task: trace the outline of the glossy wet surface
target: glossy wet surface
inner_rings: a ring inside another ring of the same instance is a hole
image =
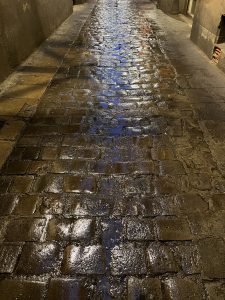
[[[223,299],[225,292],[223,283],[225,278],[225,214],[224,179],[213,158],[188,99],[176,83],[176,74],[162,48],[163,33],[154,20],[145,20],[144,13],[146,8],[155,9],[153,5],[141,5],[129,0],[100,0],[94,12],[75,43],[67,54],[63,63],[45,93],[34,117],[26,127],[17,145],[3,169],[0,179],[1,200],[0,205],[1,242],[0,249],[0,299],[183,299]]]

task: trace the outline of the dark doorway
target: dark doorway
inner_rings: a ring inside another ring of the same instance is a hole
[[[218,28],[219,28],[218,37],[217,42],[218,44],[225,43],[225,15],[222,15],[221,17],[221,21]]]
[[[3,127],[5,123],[5,121],[1,120],[0,121],[0,129],[3,128]]]

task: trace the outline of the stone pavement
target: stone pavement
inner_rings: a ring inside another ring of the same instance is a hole
[[[90,2],[80,5],[74,5],[73,14],[26,60],[25,60],[11,76],[0,85],[0,168],[2,167],[13,149],[26,123],[34,114],[40,100],[53,77],[61,65],[65,56],[79,35],[79,33],[94,7],[96,2],[95,0],[91,0]]]
[[[155,10],[154,4],[142,5],[144,1],[124,0],[99,0],[96,8],[75,42],[66,54],[62,64],[49,84],[32,119],[26,122],[25,128],[8,160],[2,169],[0,180],[0,239],[0,300],[55,299],[67,300],[78,299],[171,299],[182,300],[225,299],[225,184],[222,169],[218,164],[206,139],[195,110],[184,90],[178,83],[175,70],[165,54],[162,31],[154,18],[146,18],[146,9]]]

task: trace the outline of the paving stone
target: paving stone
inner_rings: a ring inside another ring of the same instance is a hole
[[[51,165],[50,165],[49,161],[39,161],[35,160],[37,161],[31,161],[28,168],[27,173],[27,174],[36,175],[44,175],[49,172],[50,168]]]
[[[158,177],[160,178],[156,178],[155,182],[155,186],[156,194],[159,195],[175,195],[181,192],[182,191],[180,181],[180,177],[179,179],[177,178],[160,177]]]
[[[11,195],[5,194],[1,195],[0,196],[0,216],[4,216],[9,215],[12,211],[14,207],[16,202],[17,202],[17,197]]]
[[[57,244],[51,243],[26,243],[24,247],[23,248],[22,252],[17,269],[17,273],[19,274],[28,275],[40,275],[53,272],[55,271],[58,265],[59,253],[59,247]]]
[[[182,175],[186,174],[186,172],[184,168],[182,163],[179,161],[175,161],[177,160],[171,161],[165,160],[160,162],[160,174],[163,175]]]
[[[142,212],[144,209],[143,201],[142,203],[139,198],[137,199],[132,196],[129,197],[125,197],[123,200],[122,196],[115,200],[115,202],[113,206],[112,215],[115,216],[126,216],[124,217],[131,216],[138,216],[138,214],[142,215]],[[150,213],[146,216],[154,216],[154,212],[153,214],[151,209],[151,213]]]
[[[23,137],[23,136],[19,139],[18,144],[18,146],[38,146],[41,140],[41,138],[37,137]]]
[[[78,160],[72,160],[74,161],[68,160],[61,160],[59,161],[54,161],[52,164],[52,173],[73,173],[71,174],[76,173],[80,174],[82,173],[86,173],[88,169],[88,164],[86,161]]]
[[[151,137],[146,135],[147,136],[142,136],[138,137],[136,142],[139,147],[150,148],[152,145],[152,139]]]
[[[2,194],[7,192],[12,181],[12,178],[9,176],[1,176],[0,179],[0,193]]]
[[[46,221],[45,219],[38,218],[34,218],[28,217],[30,218],[19,218],[11,219],[6,229],[5,238],[6,241],[14,242],[23,241],[39,241],[43,233],[43,231]]]
[[[9,222],[7,215],[6,217],[1,217],[0,220],[0,241],[4,241],[4,237],[6,233],[6,229]]]
[[[87,247],[79,246],[75,246],[71,245],[66,248],[64,255],[63,270],[64,275],[65,274],[71,274],[69,275],[78,274],[88,275],[93,274],[103,274],[105,271],[105,264],[104,259],[105,261],[103,250],[101,246],[100,245],[86,246]]]
[[[168,246],[162,245],[164,244],[151,243],[147,250],[148,252],[148,258],[150,262],[150,269],[151,273],[155,274],[174,273],[180,272],[179,271],[179,266],[172,251],[170,247]]]
[[[65,192],[80,193],[94,193],[97,191],[97,187],[95,177],[91,176],[86,177],[76,176],[69,176],[64,178],[64,190]]]
[[[82,217],[92,216],[103,216],[108,215],[110,210],[110,206],[107,200],[96,197],[92,197],[96,195],[93,195],[89,196],[89,194],[87,198],[85,195],[85,199],[69,197],[67,195],[67,204],[65,208],[65,214],[70,215]]]
[[[18,257],[21,251],[22,247],[21,245],[13,244],[0,244],[0,273],[12,273],[14,270],[16,266]]]
[[[58,157],[59,153],[59,149],[55,147],[44,147],[42,150],[41,155],[41,159],[46,160],[56,160]]]
[[[148,300],[152,299],[159,300],[163,299],[160,280],[156,278],[149,278],[147,277],[143,279],[136,278],[131,276],[128,280],[128,298],[126,298],[130,300],[143,299],[141,298]]]
[[[43,138],[42,136],[41,145],[44,146],[53,147],[60,146],[62,141],[62,136],[44,136]],[[36,136],[35,138],[37,138]]]
[[[71,164],[71,163],[66,160],[59,160],[52,162],[50,170],[51,173],[61,174],[65,174],[70,172]]]
[[[71,234],[71,239],[74,240],[88,240],[86,241],[90,240],[94,232],[94,223],[92,219],[80,219],[74,222],[73,222]]]
[[[190,183],[192,187],[198,190],[203,190],[201,191],[210,190],[212,189],[212,184],[211,179],[209,175],[210,174],[206,174],[202,173],[203,174],[191,174],[190,177]]]
[[[158,216],[168,216],[181,214],[179,208],[176,204],[174,196],[161,196],[155,197],[151,195],[142,198],[141,207],[141,214],[146,217],[153,216],[153,217]]]
[[[63,179],[61,176],[53,175],[48,174],[48,175],[39,176],[35,181],[32,190],[34,191],[32,192],[40,193],[44,192],[53,193],[61,193],[62,191],[62,187]]]
[[[14,299],[23,300],[43,300],[45,299],[45,295],[46,283],[44,282],[32,280],[20,279],[4,279],[0,281],[0,292],[2,299],[3,300],[16,300]]]
[[[80,299],[81,295],[80,283],[79,281],[75,279],[55,278],[51,280],[49,286],[47,297],[48,300],[71,300]]]
[[[40,149],[39,147],[29,147],[25,148],[22,155],[22,159],[27,160],[34,160],[38,158],[39,157]]]
[[[70,163],[70,173],[86,173],[88,169],[88,165],[87,161],[81,160],[75,160]]]
[[[134,163],[133,170],[134,168],[134,173],[139,174],[157,174],[158,172],[157,168],[153,161],[145,161],[147,162],[142,162]]]
[[[218,211],[225,210],[225,195],[223,194],[216,194],[212,196],[212,203],[213,209],[217,211],[218,209]]]
[[[39,197],[35,195],[24,195],[20,197],[19,197],[14,209],[13,210],[13,214],[20,215],[30,215],[34,213],[36,209],[37,204],[39,200]]]
[[[113,250],[112,249],[111,267],[111,271],[112,275],[138,275],[145,274],[147,273],[146,256],[144,249],[140,247],[135,247],[135,245],[131,244],[122,244],[119,246],[115,246]]]
[[[63,213],[63,210],[65,205],[63,196],[59,194],[55,194],[55,195],[50,194],[47,196],[43,196],[41,206],[40,204],[39,210],[40,214],[46,215],[48,214],[59,215]]]
[[[167,299],[187,300],[191,299],[196,300],[194,299],[199,300],[204,299],[203,293],[203,289],[201,285],[202,284],[197,283],[194,281],[187,278],[169,278],[164,281],[164,285],[165,297]]]
[[[177,205],[182,212],[182,213],[186,214],[200,212],[208,211],[209,207],[208,203],[204,200],[203,200],[201,196],[197,194],[184,194],[180,195],[177,195],[175,199],[175,205]]]
[[[112,251],[110,250],[116,246],[114,245],[118,245],[123,241],[124,231],[124,226],[122,222],[122,220],[112,219],[113,220],[108,220],[101,223],[102,237],[102,242],[107,251]],[[108,255],[106,256],[107,266],[111,259],[111,253],[107,253]]]
[[[69,240],[71,231],[71,220],[65,219],[51,219],[48,224],[47,233],[47,240],[49,240],[64,241]]]
[[[63,147],[61,150],[60,155],[60,159],[64,159],[69,160],[77,159],[78,158],[77,155],[77,149],[75,148],[67,147]]]
[[[127,220],[126,225],[126,231],[127,239],[130,240],[141,240],[139,241],[148,240],[155,240],[155,237],[153,223],[150,219],[142,219],[134,218],[136,219],[131,219]]]
[[[95,289],[96,291],[95,295],[92,295],[97,297],[95,298],[102,297],[118,299],[122,297],[126,298],[127,291],[126,288],[127,283],[125,278],[115,277],[109,277],[103,276],[97,283],[97,285]],[[83,295],[87,297],[91,294],[90,290],[91,291],[90,285],[85,289],[86,293],[86,294]]]
[[[225,215],[224,211],[216,212],[211,211],[207,211],[203,213],[197,213],[189,215],[188,218],[191,229],[194,235],[199,238],[216,237],[221,237],[223,238],[225,234]]]
[[[173,246],[173,251],[177,259],[181,265],[182,269],[183,272],[188,275],[195,274],[200,274],[201,272],[202,267],[202,263],[199,248],[196,244],[196,243],[193,242],[189,244],[179,245],[178,245],[174,248]]]
[[[213,282],[211,283],[206,283],[205,286],[207,293],[208,299],[211,300],[217,299],[218,300],[222,300],[224,299],[225,291],[225,287],[224,283],[217,282],[213,283]]]
[[[23,121],[14,119],[8,119],[6,123],[4,125],[0,132],[0,140],[15,141],[21,132],[24,126],[25,125]],[[11,153],[12,148],[12,144],[10,143],[6,143],[8,144],[4,144],[0,145],[3,146],[5,151],[9,150]],[[8,154],[9,156],[9,153]]]
[[[45,87],[45,85],[41,86],[42,85],[37,85],[32,89],[31,90],[30,85],[22,84],[18,84],[10,88],[4,96],[9,97],[7,98],[12,98],[18,95],[19,95],[20,98],[28,98],[26,99],[41,98],[39,97],[43,94]]]
[[[156,222],[156,226],[159,240],[186,240],[192,240],[193,236],[190,230],[188,222],[184,219],[178,218],[165,218],[161,219],[157,219]]]
[[[25,149],[24,147],[15,147],[12,152],[12,154],[9,158],[10,161],[17,161],[22,159],[22,156]]]
[[[34,178],[31,176],[15,176],[12,183],[10,190],[10,192],[18,194],[22,194],[27,193],[30,191]]]
[[[16,175],[21,175],[25,174],[28,168],[30,162],[28,161],[10,161],[3,170],[5,174]]]
[[[99,158],[100,156],[100,150],[95,148],[91,149],[87,149],[83,148],[85,149],[77,149],[77,158],[81,159],[85,158],[86,159],[95,159],[95,160]]]
[[[203,274],[204,278],[225,278],[225,263],[223,258],[224,258],[225,249],[224,244],[225,244],[223,240],[218,238],[210,238],[199,241],[199,249],[202,262],[202,266]]]

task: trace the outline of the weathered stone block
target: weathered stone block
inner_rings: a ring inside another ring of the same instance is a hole
[[[54,272],[57,266],[58,266],[59,252],[59,247],[57,244],[51,243],[27,243],[23,248],[23,249],[19,262],[17,269],[17,273],[19,274],[30,275],[40,275],[48,273]]]
[[[137,247],[133,244],[121,244],[120,246],[116,246],[112,251],[111,266],[111,273],[114,275],[138,275],[145,274],[147,273],[146,254],[143,248],[139,247]]]
[[[144,219],[134,218],[126,221],[126,235],[128,240],[154,240],[155,238],[153,223],[150,219]]]
[[[199,243],[199,247],[202,263],[203,276],[206,278],[225,278],[225,259],[224,261],[225,253],[225,243],[222,239],[216,238],[210,238],[202,240]]]
[[[95,177],[91,176],[86,177],[76,176],[69,176],[64,178],[64,190],[65,192],[80,193],[95,193],[97,190],[97,186]]]
[[[105,271],[105,260],[103,250],[101,246],[99,245],[88,246],[86,247],[69,245],[66,249],[64,254],[63,271],[64,274],[71,274],[69,275],[78,274],[88,275],[93,274],[103,274]]]
[[[165,298],[169,300],[179,299],[180,300],[191,300],[189,299],[196,300],[201,300],[205,299],[204,297],[202,285],[190,279],[182,278],[169,278],[164,281],[164,284]]]
[[[21,251],[22,247],[22,245],[6,244],[1,244],[0,247],[0,273],[12,273],[14,270],[16,266],[18,257]]]
[[[154,274],[175,273],[179,272],[179,266],[176,260],[170,247],[163,245],[155,243],[151,243],[149,247],[148,248],[148,256],[150,263],[150,271]]]
[[[45,299],[45,295],[46,283],[44,282],[31,280],[21,279],[5,279],[0,281],[0,294],[2,299],[5,300],[12,300],[16,299],[23,300],[43,300]]]
[[[128,279],[128,297],[127,299],[132,300],[143,299],[149,300],[153,299],[158,300],[164,299],[162,297],[161,284],[159,279],[155,278],[149,278],[147,277],[143,279],[135,278],[136,277],[132,277]]]
[[[28,217],[30,218],[19,218],[11,219],[6,229],[5,238],[6,241],[14,242],[21,241],[39,241],[43,233],[43,230],[45,226],[46,220],[44,219],[38,218],[34,218]]]
[[[49,286],[47,297],[48,300],[71,300],[80,299],[80,285],[79,281],[75,279],[55,278],[51,280]]]
[[[170,240],[191,240],[193,239],[193,235],[190,230],[188,222],[184,219],[178,218],[163,218],[161,219],[157,219],[156,222],[156,226],[159,240],[165,240],[163,241]]]

